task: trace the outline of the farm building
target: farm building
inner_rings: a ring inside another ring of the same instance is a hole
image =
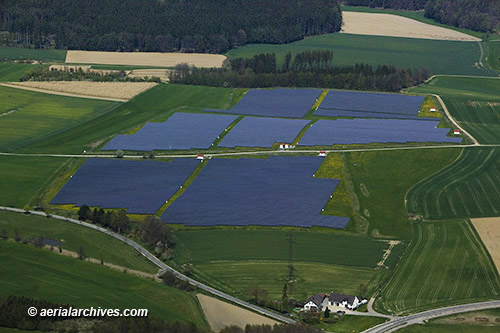
[[[459,130],[454,130],[453,133],[455,135],[460,135],[461,133],[461,131]]]
[[[323,302],[326,298],[326,294],[317,294],[308,298],[303,308],[305,312],[306,311],[313,311],[318,312],[322,310],[323,306]]]
[[[332,293],[329,295],[321,294],[317,294],[312,296],[308,298],[303,308],[303,311],[322,311],[323,308],[328,307],[330,311],[335,312],[342,310],[349,310],[354,311],[360,306],[367,303],[367,300],[361,300],[356,296],[340,294]]]

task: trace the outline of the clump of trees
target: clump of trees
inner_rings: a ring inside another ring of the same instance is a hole
[[[13,46],[20,45],[27,47],[111,51],[141,51],[222,53],[232,48],[251,43],[285,43],[301,39],[306,36],[339,31],[342,23],[339,0],[314,0],[300,1],[278,0],[257,1],[253,0],[220,0],[216,1],[196,0],[98,0],[76,1],[46,0],[1,0],[0,7],[0,43]]]
[[[400,68],[393,66],[380,65],[375,68],[371,65],[361,64],[339,67],[334,65],[334,56],[332,51],[324,50],[300,52],[294,56],[290,53],[286,55],[281,66],[277,64],[276,54],[260,54],[248,59],[241,58],[231,59],[225,68],[200,68],[190,67],[185,64],[178,65],[170,74],[170,81],[176,83],[225,87],[257,88],[274,87],[304,87],[327,88],[358,90],[395,91],[422,83],[429,77],[429,71],[425,69]]]
[[[90,221],[93,223],[120,233],[128,233],[131,229],[131,223],[129,218],[126,213],[126,209],[121,209],[117,211],[105,211],[101,208],[99,209],[95,208],[92,210],[86,205],[82,205],[78,212],[78,216],[79,220],[86,221]]]
[[[158,77],[146,77],[142,78],[134,77],[130,77],[126,75],[125,71],[96,72],[89,70],[84,71],[81,67],[72,72],[63,70],[50,70],[46,67],[38,67],[23,75],[20,79],[21,82],[26,81],[81,81],[104,82],[155,82],[160,83],[161,79]]]

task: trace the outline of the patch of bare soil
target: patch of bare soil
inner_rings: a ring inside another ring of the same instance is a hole
[[[223,329],[224,327],[234,325],[244,329],[247,324],[253,324],[258,325],[267,324],[272,326],[279,323],[276,321],[236,306],[202,294],[197,294],[197,297],[205,314],[210,326],[213,331],[217,332]]]
[[[173,67],[178,64],[185,63],[198,67],[222,67],[222,63],[227,57],[223,55],[211,54],[183,53],[169,53],[147,52],[111,52],[89,51],[73,51],[69,50],[67,53],[65,63],[92,64],[124,65],[143,66]]]
[[[491,218],[482,218],[470,219],[482,240],[489,252],[498,271],[500,271],[500,217],[495,217]]]
[[[400,37],[429,39],[440,40],[469,41],[480,41],[480,39],[454,30],[428,24],[401,16],[391,14],[375,13],[349,12],[343,11],[343,24],[342,33],[383,36]]]

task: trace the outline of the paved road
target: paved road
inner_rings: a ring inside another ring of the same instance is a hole
[[[467,304],[445,307],[422,312],[402,317],[397,317],[385,323],[376,326],[370,329],[364,331],[364,333],[379,333],[394,332],[401,328],[415,324],[420,324],[428,320],[440,317],[466,312],[483,310],[493,308],[500,308],[500,300],[495,301],[490,301]]]
[[[156,257],[143,247],[134,241],[117,233],[95,225],[77,220],[57,215],[52,215],[52,218],[76,224],[102,232],[123,242],[128,244],[158,267],[171,272],[180,279],[187,280],[190,284],[221,298],[239,305],[243,307],[266,316],[288,324],[295,323],[295,320],[275,313],[266,309],[244,301],[190,278],[167,265]],[[0,206],[0,210],[10,211],[12,212],[22,213],[26,212],[22,209]],[[30,211],[32,215],[37,215],[46,217],[46,212]]]

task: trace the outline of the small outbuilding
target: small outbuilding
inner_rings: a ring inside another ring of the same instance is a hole
[[[203,154],[198,154],[197,157],[198,160],[204,160],[204,158],[205,158]]]
[[[318,156],[322,157],[326,157],[327,153],[324,151],[320,151]]]
[[[454,136],[455,135],[461,135],[461,131],[456,129],[453,131]]]
[[[434,107],[431,107],[430,110],[430,112],[435,112],[438,110]]]

